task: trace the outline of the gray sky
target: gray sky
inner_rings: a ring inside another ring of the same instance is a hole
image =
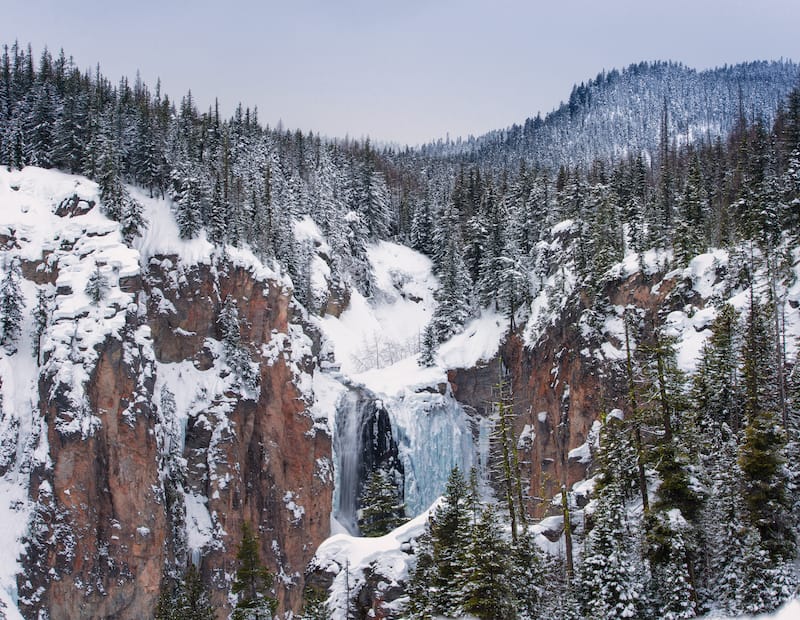
[[[350,136],[414,144],[443,136],[476,135],[549,111],[568,97],[572,85],[596,76],[603,69],[620,68],[641,60],[674,60],[699,69],[746,60],[788,58],[800,61],[800,0],[527,0],[308,0],[207,2],[84,0],[5,0],[0,15],[0,42],[32,43],[36,56],[45,44],[55,53],[62,47],[84,69],[99,62],[105,75],[115,81],[124,74],[132,78],[137,70],[151,86],[159,76],[165,93],[178,100],[189,88],[203,109],[218,95],[223,111],[228,115],[239,101],[258,108],[260,121],[339,137]]]

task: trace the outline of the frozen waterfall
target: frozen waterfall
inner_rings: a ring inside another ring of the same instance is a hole
[[[374,404],[372,399],[363,398],[359,392],[353,389],[349,389],[342,394],[337,406],[335,422],[335,432],[333,444],[335,466],[334,518],[353,535],[358,535],[357,515],[358,503],[363,468],[364,440],[364,425],[369,423]]]
[[[430,392],[407,393],[386,403],[397,439],[400,459],[405,470],[405,499],[407,516],[414,517],[428,508],[445,490],[446,482],[453,467],[457,465],[466,473],[473,464],[473,438],[466,415],[461,405],[448,393],[444,395]]]
[[[474,462],[473,438],[469,422],[463,409],[450,393],[408,392],[402,395],[384,399],[363,388],[349,386],[339,399],[336,408],[333,445],[335,468],[335,483],[333,516],[350,534],[358,535],[358,498],[363,484],[372,468],[380,462],[392,464],[403,476],[403,492],[407,516],[411,518],[426,510],[444,491],[450,471],[457,465],[466,473]],[[391,446],[385,438],[391,432]]]

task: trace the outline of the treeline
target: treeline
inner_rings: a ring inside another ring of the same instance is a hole
[[[553,285],[552,276],[561,271],[562,282],[550,297],[563,295],[565,285],[574,285],[594,295],[608,279],[608,269],[632,252],[641,256],[650,248],[670,251],[671,267],[686,266],[691,258],[712,248],[736,248],[750,240],[775,262],[787,265],[773,254],[783,241],[800,239],[800,90],[795,89],[776,113],[771,128],[760,119],[750,122],[742,115],[729,137],[679,146],[668,138],[667,114],[664,110],[660,157],[649,164],[642,155],[631,155],[611,166],[598,161],[586,168],[560,168],[556,171],[523,163],[517,170],[492,174],[490,165],[429,168],[425,184],[406,193],[406,203],[411,205],[407,236],[409,244],[432,257],[441,282],[436,314],[426,334],[422,363],[432,363],[435,346],[449,337],[480,307],[493,307],[509,316],[513,328],[526,322],[531,300]],[[734,253],[734,266],[744,283],[752,267],[739,250]],[[566,248],[558,239],[567,230],[570,236]]]
[[[790,61],[750,62],[698,71],[674,62],[656,61],[633,64],[621,70],[603,71],[594,78],[574,86],[568,100],[544,117],[540,114],[508,128],[465,140],[441,142],[423,146],[421,150],[428,156],[475,163],[491,161],[495,168],[517,167],[520,161],[537,161],[549,167],[584,165],[596,159],[612,162],[631,153],[642,153],[651,158],[658,158],[659,134],[662,112],[667,107],[670,135],[683,144],[724,136],[732,131],[741,112],[751,120],[759,117],[771,124],[775,109],[797,83],[800,72],[798,65]]]
[[[297,297],[313,306],[308,269],[313,247],[293,234],[293,223],[307,215],[318,224],[330,245],[334,284],[352,284],[368,295],[372,281],[366,254],[367,243],[396,233],[396,198],[391,195],[380,155],[366,143],[325,141],[318,136],[262,127],[255,110],[238,106],[232,118],[222,119],[217,106],[200,113],[190,93],[178,101],[171,101],[158,84],[153,92],[138,78],[131,84],[125,77],[115,86],[98,69],[92,74],[81,72],[63,52],[55,58],[45,49],[36,64],[30,47],[24,50],[16,45],[4,47],[0,63],[0,163],[15,168],[32,165],[83,174],[99,183],[103,205],[108,215],[120,221],[128,241],[135,237],[143,227],[142,206],[130,196],[124,184],[135,184],[154,196],[171,198],[182,238],[196,237],[204,228],[209,239],[218,244],[248,245],[261,259],[277,259],[292,275]]]

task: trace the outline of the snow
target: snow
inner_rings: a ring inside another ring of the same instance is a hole
[[[800,599],[795,598],[788,601],[772,614],[767,614],[755,616],[740,616],[737,620],[796,620],[800,619]],[[729,616],[720,615],[713,613],[700,619],[701,620],[728,620]]]
[[[470,368],[476,366],[479,362],[491,360],[496,354],[502,341],[508,332],[508,318],[496,313],[484,309],[479,317],[469,322],[461,333],[457,334],[440,346],[436,359],[437,365],[448,369],[457,368]]]
[[[134,246],[139,252],[144,260],[160,255],[169,256],[176,256],[183,265],[211,264],[215,246],[207,240],[205,230],[201,231],[197,238],[189,240],[180,239],[179,230],[173,214],[171,202],[167,200],[152,198],[145,192],[134,187],[129,187],[129,193],[143,206],[143,218],[149,224],[141,236],[134,241]]]
[[[367,389],[380,399],[389,414],[400,457],[405,469],[405,500],[408,513],[414,515],[425,509],[441,494],[452,467],[458,465],[467,472],[472,463],[472,441],[465,412],[446,388],[441,394],[441,386],[447,386],[446,371],[451,368],[467,368],[494,356],[507,330],[507,320],[493,313],[485,313],[467,325],[462,333],[441,345],[437,365],[431,368],[420,367],[417,361],[420,337],[431,318],[435,304],[433,294],[438,285],[428,258],[404,246],[387,242],[381,242],[368,247],[368,255],[374,274],[374,291],[371,299],[366,299],[357,291],[352,291],[349,305],[339,318],[328,315],[320,320],[321,329],[330,342],[339,374],[316,373],[314,379],[318,402],[312,409],[316,418],[327,418],[329,429],[334,430],[332,415],[344,402],[340,380]],[[317,386],[325,390],[324,395],[316,390]]]
[[[370,370],[384,368],[418,353],[423,330],[431,319],[434,307],[433,293],[438,285],[428,258],[404,246],[386,241],[370,246],[368,254],[375,276],[375,291],[372,299],[367,300],[356,290],[351,291],[350,304],[339,318],[328,315],[321,320],[321,328],[331,342],[335,357],[343,373],[355,376]]]
[[[582,464],[589,464],[592,459],[591,450],[589,444],[586,442],[568,452],[568,458],[571,460],[575,460]]]
[[[195,555],[202,555],[203,550],[214,543],[214,528],[210,514],[206,505],[207,499],[193,492],[190,492],[185,495],[186,517],[187,544],[190,551]]]
[[[391,585],[408,579],[412,557],[409,553],[411,542],[423,533],[430,511],[436,507],[432,506],[417,517],[383,537],[371,538],[358,538],[342,533],[331,536],[319,547],[311,564],[316,569],[324,570],[335,575],[329,601],[333,618],[343,618],[346,612],[347,586],[353,591],[357,591],[364,583],[367,570],[373,568]]]

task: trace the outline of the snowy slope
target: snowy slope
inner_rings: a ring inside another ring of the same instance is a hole
[[[470,368],[495,356],[508,328],[507,319],[492,312],[484,312],[466,325],[463,331],[440,346],[434,367],[421,367],[417,362],[422,332],[431,318],[436,303],[432,296],[438,285],[428,258],[404,246],[387,242],[381,242],[369,248],[369,259],[375,275],[375,292],[369,301],[354,290],[348,307],[339,318],[328,315],[321,319],[321,329],[328,339],[340,372],[349,382],[364,386],[376,395],[390,414],[393,430],[405,471],[405,497],[407,512],[411,517],[420,514],[440,495],[450,471],[456,464],[467,472],[473,463],[474,451],[470,421],[447,387],[447,369]],[[331,433],[336,428],[335,415],[344,413],[337,404],[341,391],[334,401],[327,399]]]

